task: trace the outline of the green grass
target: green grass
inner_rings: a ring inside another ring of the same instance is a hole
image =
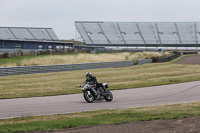
[[[200,80],[200,69],[199,65],[177,64],[169,62],[170,63],[158,63],[139,65],[129,66],[131,67],[115,68],[99,69],[64,72],[53,73],[37,74],[28,75],[12,76],[0,77],[0,99],[14,98],[43,96],[58,95],[66,94],[81,93],[81,89],[77,86],[84,84],[83,83],[85,79],[85,73],[90,70],[97,78],[99,82],[108,82],[110,90],[114,90],[134,88],[161,85],[179,83],[194,81]]]
[[[22,62],[22,61],[27,60],[35,59],[40,58],[50,57],[53,55],[31,55],[27,56],[22,56],[7,58],[0,58],[0,66],[5,66],[3,67],[12,66],[21,66]],[[67,54],[58,54],[61,56],[71,55],[73,54],[69,53]],[[78,54],[74,54],[72,55],[76,55]]]
[[[0,65],[13,64],[13,63],[17,64],[21,62],[21,61],[25,59],[29,59],[37,57],[38,56],[21,56],[19,57],[5,58],[0,58]]]
[[[85,72],[90,71],[96,76],[99,82],[108,82],[110,86],[110,90],[133,88],[158,85],[195,81],[200,79],[200,69],[199,65],[194,65],[174,64],[175,61],[167,63],[161,63],[138,65],[129,67],[101,69],[66,72],[39,74],[15,76],[0,77],[0,99],[8,98],[25,97],[29,97],[50,95],[69,94],[82,92],[78,86],[84,82],[85,78]],[[84,112],[78,113],[66,114],[52,115],[48,116],[26,117],[10,119],[0,120],[0,133],[13,133],[41,131],[51,131],[61,129],[91,125],[112,124],[118,124],[130,122],[135,121],[146,121],[164,119],[173,119],[184,118],[190,116],[200,116],[200,103],[189,103],[187,104],[181,104],[171,105],[152,107],[132,108],[128,109],[121,109],[97,111]]]
[[[190,103],[188,104],[181,104],[152,107],[131,108],[129,109],[119,109],[111,110],[95,111],[85,112],[69,114],[65,114],[46,116],[29,117],[19,118],[12,119],[0,120],[0,129],[1,133],[16,133],[22,132],[45,131],[51,131],[55,130],[62,129],[77,127],[91,125],[114,124],[118,124],[130,122],[135,121],[146,121],[164,119],[173,119],[184,118],[190,116],[200,116],[200,103]]]

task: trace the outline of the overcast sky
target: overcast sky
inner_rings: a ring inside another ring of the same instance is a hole
[[[200,0],[0,0],[0,27],[48,27],[53,28],[59,39],[75,39],[75,28],[74,21],[97,21],[138,22],[175,22],[173,21],[182,22],[189,22],[196,21],[200,22]]]

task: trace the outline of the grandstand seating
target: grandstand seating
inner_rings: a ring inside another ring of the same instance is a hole
[[[54,41],[58,41],[58,38],[57,37],[51,28],[35,28],[19,27],[0,27],[0,40],[39,40]]]
[[[187,47],[189,46],[196,47],[200,46],[200,22],[102,22],[80,21],[76,21],[75,24],[78,32],[85,43],[85,44],[89,45],[110,46],[161,46],[182,47]]]

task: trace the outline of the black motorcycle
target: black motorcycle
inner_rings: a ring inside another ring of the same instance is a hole
[[[83,95],[85,100],[90,103],[94,102],[96,100],[102,100],[111,101],[113,100],[113,96],[111,92],[108,89],[107,91],[108,85],[107,83],[103,83],[103,85],[106,90],[104,92],[104,89],[100,87],[101,88],[97,88],[96,85],[90,84],[89,82],[85,82],[83,86],[79,86],[82,87]]]

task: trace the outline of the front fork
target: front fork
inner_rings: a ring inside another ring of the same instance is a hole
[[[91,89],[94,94],[96,98],[98,95],[97,91],[93,88],[91,88]]]

